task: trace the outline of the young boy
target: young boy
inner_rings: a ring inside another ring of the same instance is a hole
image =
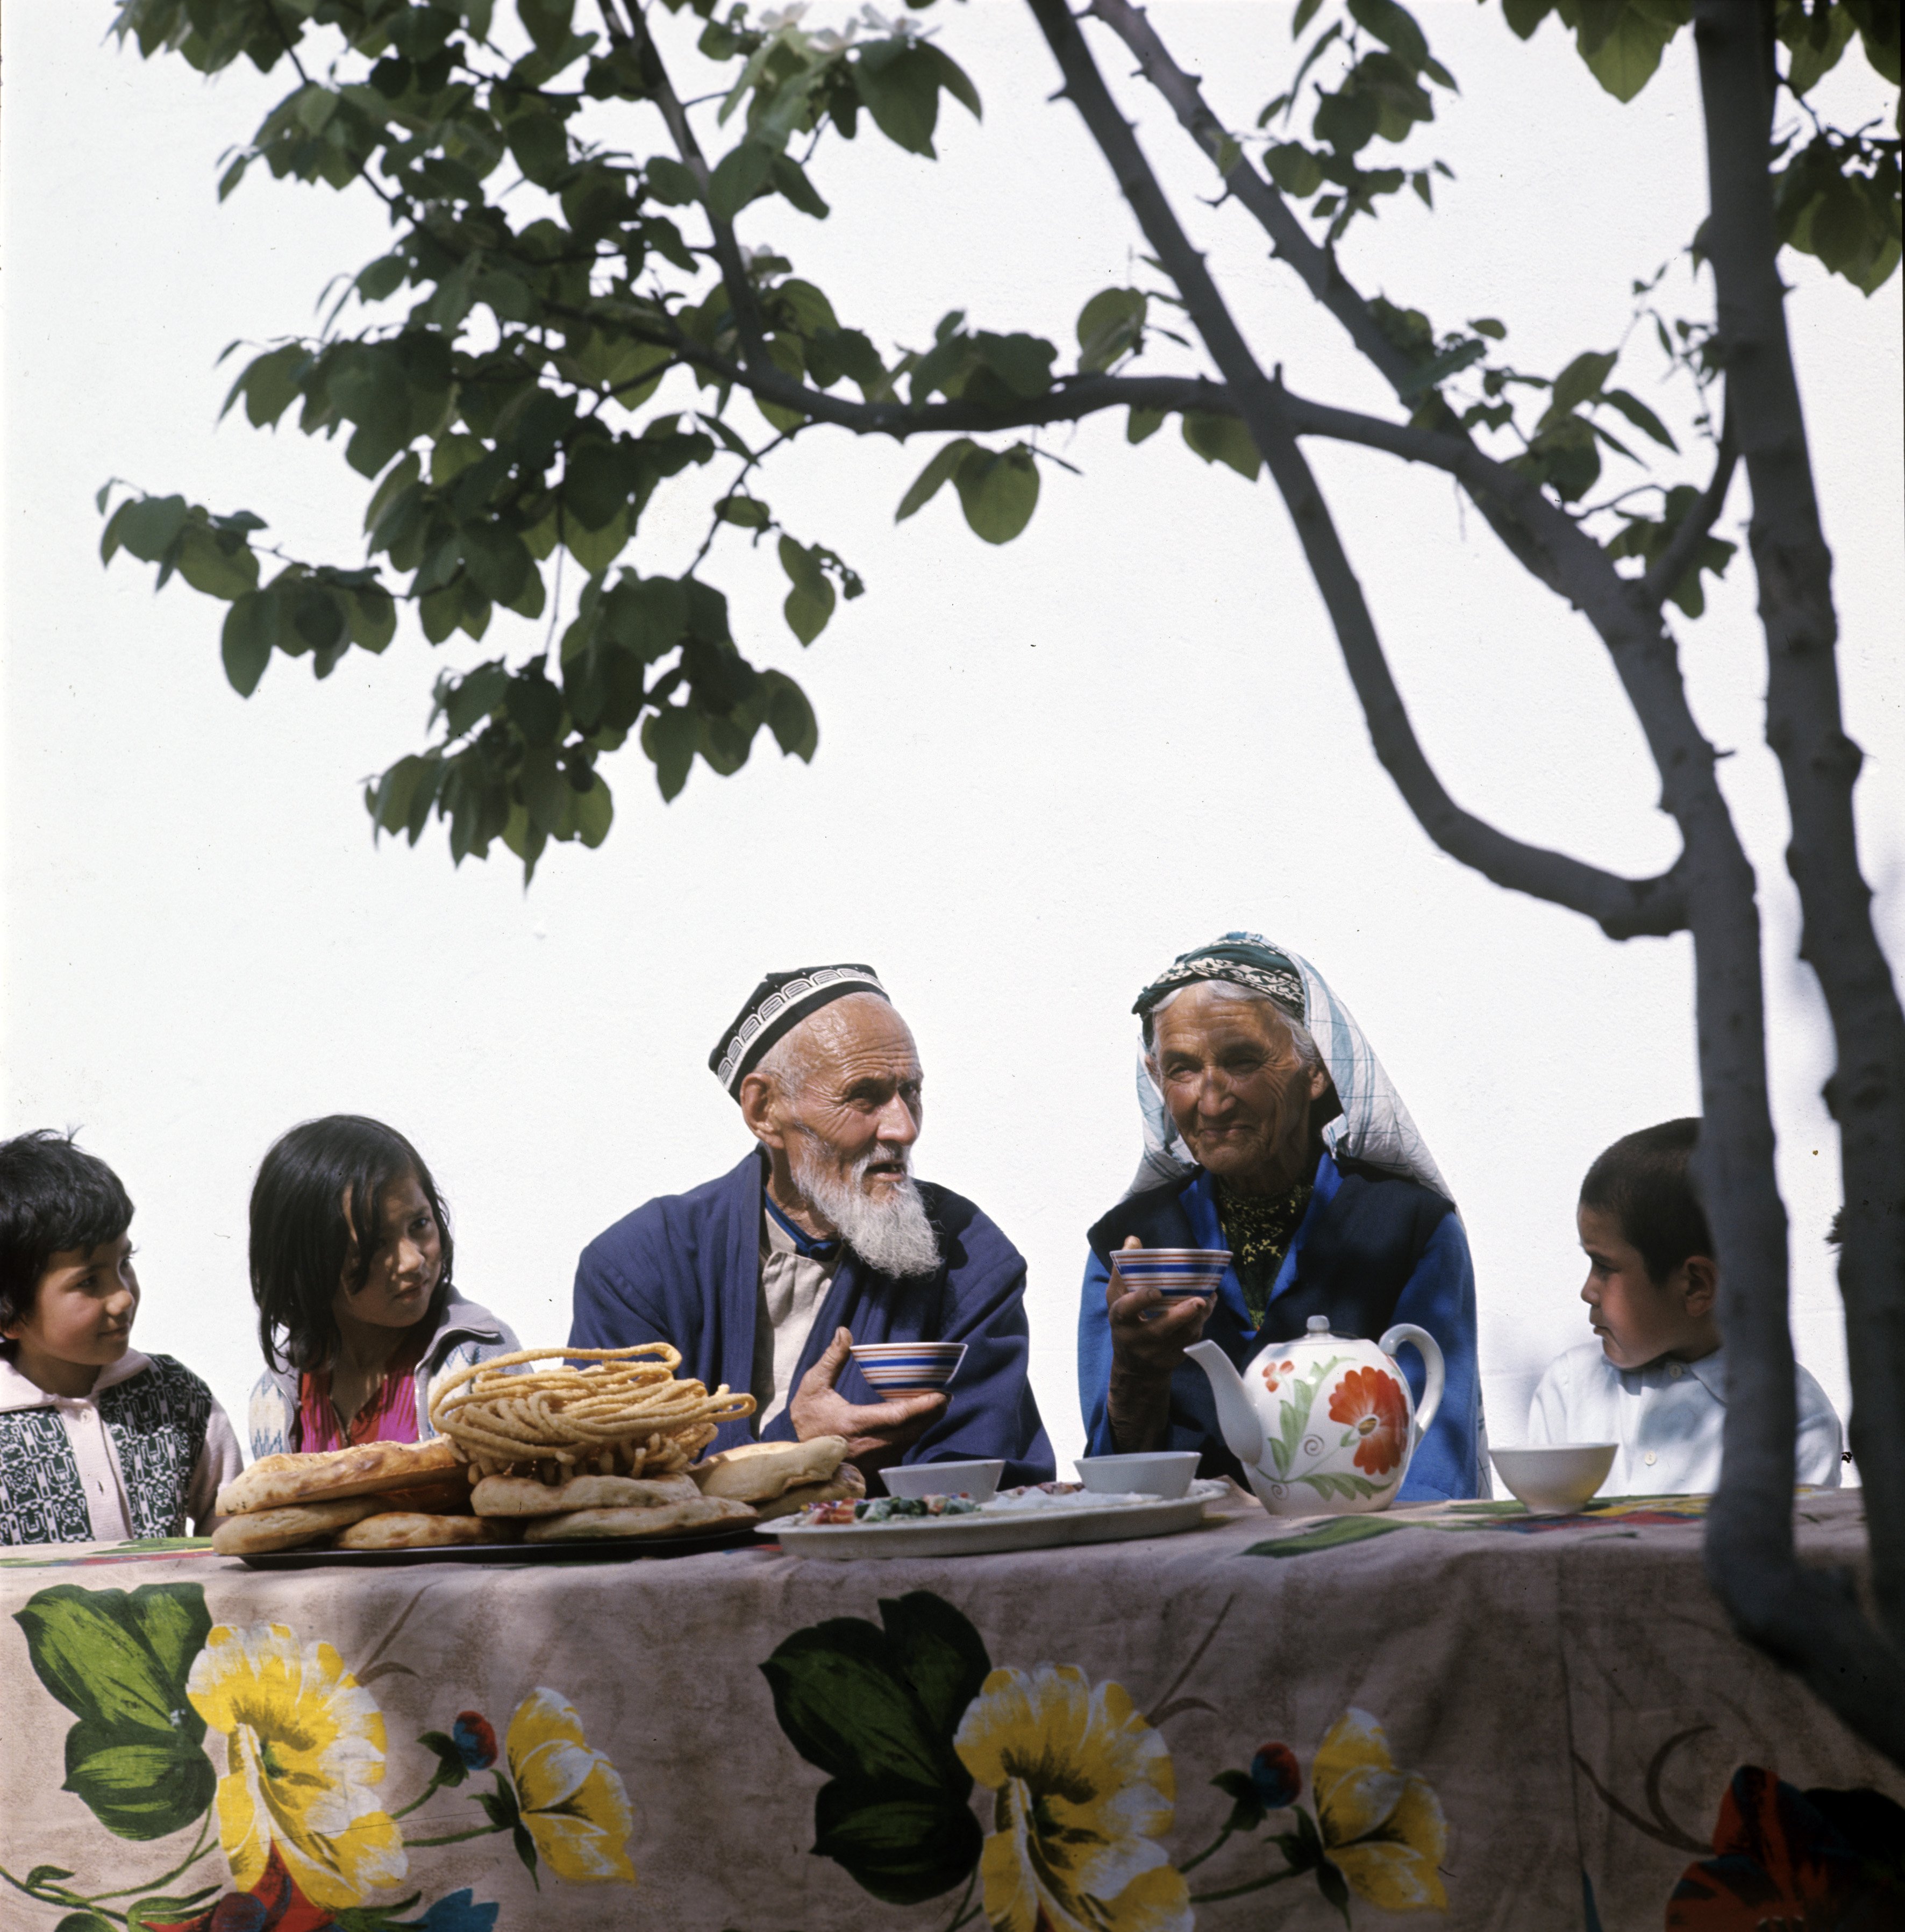
[[[1581,1293],[1598,1342],[1574,1347],[1550,1365],[1534,1393],[1527,1435],[1531,1444],[1616,1442],[1619,1445],[1603,1495],[1711,1493],[1719,1483],[1727,1381],[1714,1307],[1718,1280],[1709,1228],[1688,1172],[1700,1122],[1692,1118],[1673,1120],[1624,1136],[1598,1156],[1582,1182],[1576,1222],[1590,1268]],[[1796,1481],[1829,1487],[1841,1482],[1841,1425],[1821,1386],[1803,1366],[1797,1367]]]
[[[44,1130],[0,1143],[0,1544],[121,1540],[183,1535],[188,1516],[201,1534],[209,1530],[218,1488],[239,1472],[242,1459],[230,1421],[204,1382],[168,1355],[146,1356],[128,1347],[140,1294],[128,1232],[134,1208],[112,1170],[63,1136]]]

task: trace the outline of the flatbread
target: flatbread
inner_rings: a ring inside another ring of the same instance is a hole
[[[418,1483],[378,1492],[372,1498],[382,1510],[451,1516],[467,1516],[475,1512],[467,1466],[460,1466]]]
[[[219,1514],[232,1515],[399,1490],[460,1467],[461,1460],[451,1440],[438,1436],[421,1443],[373,1442],[332,1451],[271,1456],[259,1460],[220,1490],[215,1506]]]
[[[688,1471],[704,1496],[754,1502],[778,1498],[793,1486],[831,1481],[844,1460],[848,1444],[845,1438],[826,1435],[799,1441],[746,1442],[709,1458]]]
[[[514,1521],[493,1521],[474,1515],[449,1516],[399,1511],[380,1511],[356,1522],[336,1537],[335,1546],[340,1550],[370,1550],[437,1547],[515,1541],[520,1526]]]
[[[524,1534],[526,1543],[550,1543],[580,1540],[638,1538],[695,1530],[726,1523],[752,1522],[758,1519],[754,1510],[729,1498],[704,1497],[651,1508],[586,1508],[530,1522]]]
[[[485,1477],[471,1492],[471,1504],[479,1514],[491,1516],[538,1517],[589,1508],[653,1508],[696,1499],[700,1492],[686,1474],[655,1478],[589,1474],[573,1477],[553,1486],[532,1478],[508,1476]]]
[[[795,1514],[810,1504],[857,1501],[866,1494],[866,1480],[854,1464],[842,1462],[832,1482],[795,1486],[784,1491],[780,1497],[754,1505],[761,1521],[771,1520]]]
[[[376,1512],[380,1504],[371,1498],[363,1498],[304,1505],[292,1505],[226,1517],[216,1523],[212,1539],[214,1550],[220,1555],[239,1556],[292,1548],[319,1540]]]

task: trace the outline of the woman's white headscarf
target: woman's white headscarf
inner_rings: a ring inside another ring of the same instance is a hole
[[[1342,1112],[1321,1131],[1328,1150],[1413,1179],[1449,1200],[1454,1198],[1412,1118],[1353,1016],[1306,959],[1255,934],[1232,932],[1208,946],[1182,956],[1142,994],[1133,1010],[1143,1014],[1178,986],[1200,980],[1226,980],[1259,993],[1301,1022],[1312,1036],[1334,1084]],[[1197,1166],[1178,1133],[1148,1066],[1141,1034],[1136,1069],[1136,1086],[1145,1144],[1144,1156],[1127,1194],[1187,1178]]]

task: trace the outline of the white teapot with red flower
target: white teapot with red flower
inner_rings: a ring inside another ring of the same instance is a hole
[[[1304,1339],[1267,1346],[1240,1375],[1220,1346],[1204,1340],[1185,1350],[1210,1380],[1222,1437],[1265,1509],[1274,1515],[1293,1516],[1380,1510],[1392,1503],[1414,1452],[1438,1408],[1444,1382],[1444,1358],[1435,1340],[1420,1328],[1407,1323],[1391,1327],[1377,1342],[1332,1334],[1327,1316],[1311,1317]],[[1427,1382],[1419,1411],[1394,1355],[1404,1343],[1414,1346],[1425,1364]]]

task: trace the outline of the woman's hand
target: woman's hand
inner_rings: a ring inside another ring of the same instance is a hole
[[[1185,1347],[1198,1340],[1212,1303],[1206,1298],[1191,1298],[1169,1304],[1155,1286],[1127,1290],[1115,1269],[1115,1256],[1106,1297],[1114,1354],[1108,1396],[1108,1413],[1117,1449],[1128,1454],[1162,1447],[1168,1428],[1169,1382],[1184,1360]],[[1143,1244],[1136,1235],[1126,1238],[1124,1250],[1140,1248]]]

